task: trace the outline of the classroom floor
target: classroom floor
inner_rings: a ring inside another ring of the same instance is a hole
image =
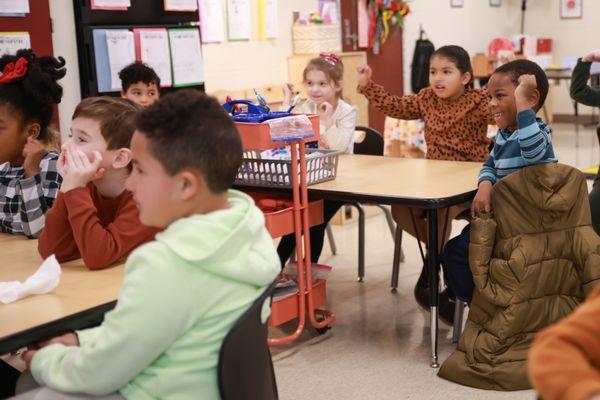
[[[430,340],[429,335],[429,315],[416,305],[412,292],[422,264],[415,239],[405,235],[403,246],[406,259],[401,265],[398,293],[390,293],[391,266],[393,255],[393,241],[382,214],[366,219],[366,277],[363,283],[357,283],[357,223],[332,227],[339,253],[333,256],[326,241],[321,262],[334,267],[328,282],[329,308],[335,312],[336,318],[332,329],[323,335],[319,335],[312,329],[305,329],[300,339],[290,345],[272,349],[279,392],[281,400],[308,399],[445,399],[534,399],[534,391],[505,392],[483,391],[448,382],[436,376],[437,371],[429,367]],[[595,128],[580,128],[579,147],[575,147],[574,129],[572,124],[553,124],[553,143],[560,162],[582,168],[598,164],[599,154]],[[440,322],[439,349],[440,361],[444,361],[454,349],[451,340],[451,328]],[[454,222],[453,232],[458,233],[465,222]],[[289,334],[295,329],[295,324],[288,324],[282,329]],[[280,329],[273,329],[272,335],[282,334]]]

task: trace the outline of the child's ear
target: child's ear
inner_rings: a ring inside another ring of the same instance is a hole
[[[463,86],[467,85],[471,80],[472,79],[472,75],[471,72],[467,72],[463,74],[461,78],[461,82]]]
[[[190,170],[184,170],[179,173],[180,185],[179,189],[180,191],[180,198],[185,201],[189,200],[196,196],[202,189],[205,185],[203,177],[199,174],[194,171]]]
[[[37,139],[41,131],[41,126],[39,123],[35,122],[28,125],[26,128],[27,137],[30,137],[34,139]]]
[[[121,148],[117,150],[116,149],[115,155],[112,162],[112,167],[116,169],[125,168],[131,162],[132,156],[131,150],[127,148]]]
[[[121,91],[120,93],[122,98],[126,98],[126,92],[122,90]]]
[[[341,80],[337,82],[334,87],[336,92],[336,94],[340,92],[343,88],[343,80]]]

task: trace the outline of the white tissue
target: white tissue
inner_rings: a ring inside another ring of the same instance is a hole
[[[24,283],[18,281],[0,282],[0,302],[7,304],[28,296],[38,294],[44,294],[50,292],[58,286],[60,280],[61,268],[54,255],[50,255],[42,264],[35,273],[28,278]]]

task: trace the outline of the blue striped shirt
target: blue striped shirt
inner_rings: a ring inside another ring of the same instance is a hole
[[[535,117],[535,112],[531,109],[520,112],[517,116],[518,129],[513,132],[506,129],[500,129],[497,134],[494,147],[488,158],[484,163],[478,178],[478,185],[483,181],[489,180],[494,184],[502,178],[525,167],[538,164],[558,162],[552,147],[551,130],[541,119]]]

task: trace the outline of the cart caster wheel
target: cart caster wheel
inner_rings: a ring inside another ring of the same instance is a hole
[[[326,326],[322,328],[315,328],[316,332],[320,335],[322,335],[326,333],[327,331],[331,329],[331,326]]]

